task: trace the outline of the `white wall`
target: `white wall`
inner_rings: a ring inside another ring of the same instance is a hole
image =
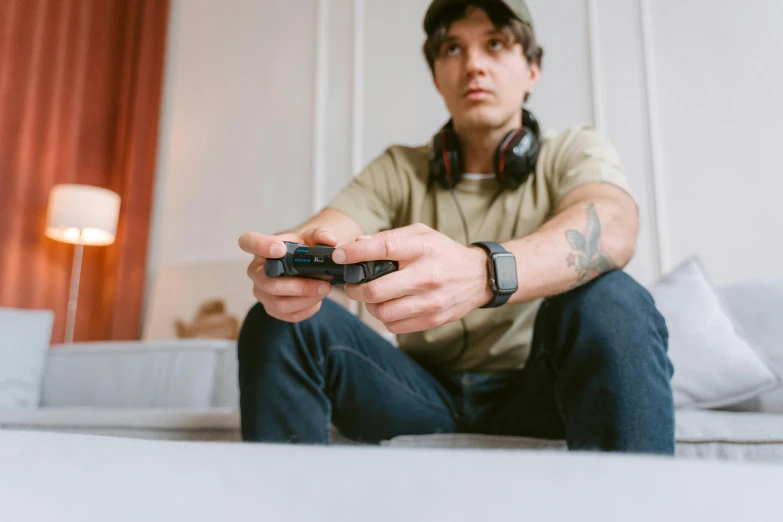
[[[393,142],[422,143],[448,118],[431,80],[420,50],[423,39],[420,23],[429,0],[379,0],[229,0],[174,0],[167,70],[158,186],[149,275],[161,264],[243,258],[235,240],[246,229],[271,233],[300,221],[331,197],[360,167]],[[529,0],[545,52],[544,73],[530,104],[545,127],[559,129],[585,122],[594,124],[615,143],[625,163],[632,188],[642,202],[642,227],[638,253],[628,270],[645,284],[686,256],[701,255],[717,284],[751,276],[782,276],[776,202],[783,187],[776,155],[783,105],[783,3],[778,0],[557,0]]]
[[[218,2],[211,0],[174,0],[171,19],[161,141],[151,261],[154,265],[237,258],[237,238],[246,230],[276,230],[290,225],[310,211],[309,176],[313,154],[312,117],[314,105],[315,32],[316,16],[314,0],[263,1],[241,0]]]
[[[717,1],[711,0],[656,2],[652,11],[653,25],[657,30],[655,61],[658,77],[662,155],[662,173],[667,179],[665,198],[669,213],[671,256],[673,261],[692,254],[702,255],[718,281],[736,281],[748,276],[769,277],[782,275],[783,244],[781,232],[780,202],[783,191],[783,169],[779,160],[783,135],[780,125],[783,117],[783,3],[779,0]]]

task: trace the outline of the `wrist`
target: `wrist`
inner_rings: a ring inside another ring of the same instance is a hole
[[[489,282],[489,272],[488,267],[489,259],[486,252],[480,247],[476,246],[469,246],[468,250],[470,254],[471,264],[472,268],[470,272],[472,275],[471,280],[473,284],[469,294],[473,298],[472,309],[477,309],[489,303],[494,297],[494,293],[490,287]]]
[[[481,248],[484,252],[486,260],[487,286],[491,298],[481,308],[495,308],[505,305],[518,290],[518,270],[514,254],[502,245],[492,241],[480,241],[472,244]]]

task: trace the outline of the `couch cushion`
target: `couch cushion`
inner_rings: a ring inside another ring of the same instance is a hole
[[[0,407],[37,408],[40,402],[42,377],[46,366],[47,352],[51,339],[54,316],[53,311],[43,310],[31,310],[7,308],[0,308]]]
[[[735,318],[741,325],[748,336],[764,353],[771,366],[778,374],[783,375],[783,280],[769,281],[756,280],[730,285],[721,289],[721,293]],[[774,413],[783,413],[783,385],[748,400],[731,406],[731,409],[739,411],[754,411]]]
[[[212,405],[216,407],[229,407],[238,408],[239,404],[238,365],[236,343],[232,343],[219,353],[216,363]]]
[[[679,408],[715,408],[737,403],[757,396],[780,385],[781,379],[770,367],[758,348],[752,343],[733,318],[709,279],[705,269],[696,257],[683,262],[653,285],[651,292],[661,313],[665,318],[669,333],[669,356],[674,366],[672,384],[675,406]]]
[[[43,387],[43,406],[48,407],[168,408],[206,408],[212,405],[214,376],[218,354],[232,345],[232,341],[191,339],[153,342],[135,342],[129,341],[80,343],[72,346],[56,345],[51,349]]]
[[[694,458],[783,462],[783,416],[775,414],[735,412],[687,410],[677,412],[677,451],[679,456]]]

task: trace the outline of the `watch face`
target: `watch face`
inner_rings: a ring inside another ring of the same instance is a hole
[[[517,291],[517,275],[515,257],[511,254],[498,254],[494,256],[495,274],[498,289],[500,292]]]

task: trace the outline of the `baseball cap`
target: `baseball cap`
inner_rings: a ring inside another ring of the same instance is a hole
[[[423,25],[426,33],[430,33],[437,22],[438,18],[444,9],[452,6],[466,3],[468,0],[433,0],[430,5],[425,15]],[[515,16],[523,22],[533,27],[533,23],[531,14],[525,0],[483,0],[483,3],[501,3],[507,6]]]

